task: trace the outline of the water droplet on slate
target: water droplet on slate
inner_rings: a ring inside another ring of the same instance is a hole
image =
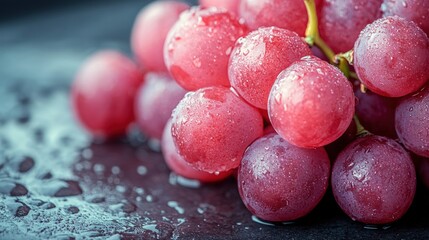
[[[51,172],[48,172],[42,176],[41,179],[46,180],[47,179],[51,179],[53,176]]]
[[[106,200],[104,196],[95,196],[87,200],[90,202],[93,203],[101,203],[106,201],[104,200]]]
[[[82,190],[77,181],[70,180],[66,180],[65,183],[67,183],[67,186],[65,187],[60,188],[54,195],[56,197],[61,197],[74,196],[82,194]]]
[[[23,196],[27,194],[28,192],[28,190],[22,185],[9,180],[2,180],[0,183],[0,193],[5,194],[10,194],[10,196]]]
[[[45,204],[42,206],[44,209],[51,209],[56,208],[56,205],[53,203],[49,202]]]
[[[143,234],[145,236],[152,233],[152,234],[156,235],[151,237],[153,238],[160,239],[171,239],[175,228],[174,227],[172,224],[165,222],[157,222],[159,223],[149,224],[142,226],[142,229],[145,230]]]
[[[24,185],[16,183],[14,188],[10,191],[10,195],[13,196],[22,196],[27,195],[28,191],[26,187]]]
[[[67,208],[67,212],[71,214],[75,214],[79,212],[81,210],[79,208],[75,206],[70,206],[72,207]]]
[[[179,214],[183,214],[185,213],[185,209],[179,206],[178,202],[174,201],[169,201],[168,200],[167,205],[170,207],[176,210]]]
[[[126,213],[131,213],[136,211],[137,210],[137,206],[134,204],[130,202],[126,201],[127,202],[123,202],[122,211]]]
[[[111,169],[112,174],[117,175],[121,172],[120,168],[116,166],[113,166]]]
[[[18,167],[19,172],[23,173],[27,172],[34,167],[35,164],[34,159],[26,155],[19,165],[19,169]]]
[[[20,117],[19,115],[17,119],[16,119],[19,124],[25,124],[29,122],[30,120],[30,116],[28,112],[24,112],[20,114]]]
[[[142,176],[146,175],[148,171],[146,167],[142,165],[140,165],[139,167],[138,165],[137,172],[138,174]]]
[[[22,206],[19,206],[16,211],[15,214],[16,217],[22,217],[27,216],[31,209],[29,206],[21,202],[18,202],[22,204]]]
[[[275,224],[271,222],[266,221],[259,218],[254,215],[253,214],[251,218],[252,220],[252,221],[257,223],[260,224],[270,226],[275,226]]]

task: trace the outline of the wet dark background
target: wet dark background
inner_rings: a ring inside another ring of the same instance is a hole
[[[308,216],[292,224],[265,225],[258,223],[242,205],[233,179],[214,185],[202,185],[182,179],[171,173],[164,164],[161,154],[151,149],[145,137],[135,131],[131,131],[128,137],[105,143],[93,142],[74,120],[68,97],[70,84],[77,69],[85,58],[99,49],[110,48],[121,50],[130,56],[129,37],[134,19],[138,12],[148,1],[71,1],[40,0],[36,1],[2,0],[0,10],[0,239],[80,239],[84,238],[117,239],[167,239],[171,238],[188,239],[325,239],[329,238],[346,239],[427,239],[429,235],[429,191],[419,186],[415,202],[405,217],[398,222],[378,229],[353,222],[345,216],[335,204],[329,193],[318,207]]]

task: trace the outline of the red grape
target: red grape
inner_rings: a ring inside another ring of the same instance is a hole
[[[267,109],[268,96],[272,86],[278,74],[283,70],[302,57],[312,54],[306,43],[295,33],[288,30],[275,27],[260,28],[251,32],[246,36],[238,40],[231,55],[229,63],[229,77],[232,87],[247,101],[254,106],[263,109]]]
[[[384,0],[383,4],[381,8],[383,12],[383,16],[391,16],[396,15],[404,18],[414,22],[429,36],[429,1],[425,0]]]
[[[390,223],[397,220],[404,215],[410,206],[413,200],[416,188],[416,175],[413,163],[408,153],[395,141],[381,136],[371,135],[367,135],[356,140],[346,147],[340,154],[333,165],[332,176],[332,191],[337,202],[344,212],[354,220],[369,224],[383,224]]]
[[[399,17],[386,17],[375,21],[364,28],[354,46],[354,67],[361,81],[372,91],[383,96],[392,97],[397,97],[404,96],[420,89],[426,82],[429,78],[429,46],[429,40],[425,33],[414,23]]]
[[[334,52],[345,52],[351,50],[362,29],[368,24],[381,17],[381,12],[380,7],[383,0],[324,0],[320,12],[320,16],[319,27],[321,36]]]
[[[404,97],[399,103],[395,112],[395,126],[399,138],[406,148],[421,156],[429,157],[429,85],[415,94]]]
[[[387,136],[393,139],[397,137],[395,126],[395,110],[397,103],[397,98],[392,98],[384,97],[374,93],[368,90],[363,94],[357,86],[355,89],[355,94],[358,99],[356,106],[356,113],[363,127],[370,132],[377,135]]]
[[[111,50],[106,50],[97,53],[90,57],[81,67],[77,74],[71,90],[71,98],[76,115],[85,128],[94,135],[102,137],[108,137],[118,135],[125,133],[128,126],[134,119],[133,103],[138,87],[143,80],[142,74],[139,68],[129,59],[121,53]]]
[[[187,163],[185,159],[177,152],[177,149],[174,143],[171,131],[171,119],[166,123],[165,128],[163,133],[161,147],[162,145],[162,152],[166,163],[170,169],[179,175],[186,178],[198,180],[202,182],[214,182],[222,180],[232,175],[233,171],[221,172],[217,174],[204,172],[204,171],[197,170]]]
[[[333,162],[340,152],[349,144],[356,139],[357,131],[357,127],[355,121],[351,121],[349,126],[343,135],[341,135],[338,139],[331,143],[325,146],[325,150],[327,151],[328,155],[332,162]]]
[[[211,86],[230,86],[227,70],[229,57],[236,40],[247,32],[247,28],[237,18],[227,11],[216,8],[201,9],[195,7],[182,13],[179,19],[169,32],[164,47],[164,58],[168,69],[176,81],[187,90],[196,90],[200,88]]]
[[[238,171],[238,187],[240,195],[246,207],[259,218],[270,221],[288,221],[297,219],[306,215],[319,203],[326,191],[328,185],[330,170],[330,162],[324,148],[308,149],[300,148],[292,145],[287,142],[277,134],[270,134],[260,138],[250,145],[246,151]]]
[[[352,87],[345,76],[335,67],[326,62],[314,57],[305,57],[300,61],[296,62],[280,73],[270,93],[268,107],[269,117],[275,130],[290,143],[300,147],[305,147],[310,148],[323,146],[332,142],[341,136],[349,126],[354,114],[355,99]]]
[[[171,116],[172,111],[187,92],[182,88],[168,75],[164,73],[148,73],[145,77],[145,81],[141,86],[137,94],[135,105],[135,111],[137,123],[143,132],[152,138],[161,140],[162,134],[164,130],[164,127],[167,121]]]
[[[267,135],[272,133],[276,133],[275,129],[271,126],[273,125],[269,125],[265,127],[263,131],[263,135]]]
[[[200,89],[194,92],[187,93],[177,106],[173,112],[172,127],[172,134],[179,153],[194,167],[200,170],[212,173],[217,172],[227,171],[238,167],[243,154],[247,146],[263,133],[263,121],[259,111],[246,103],[227,88],[223,87],[209,87]]]
[[[240,0],[199,0],[200,5],[203,7],[213,7],[224,8],[231,12],[231,13],[238,14],[238,10],[240,2]]]
[[[304,2],[300,0],[241,0],[239,11],[240,16],[244,18],[249,28],[253,30],[262,27],[267,27],[274,26],[290,30],[298,33],[300,36],[304,36],[307,25],[307,13]],[[318,7],[322,0],[316,0],[316,4]]]
[[[131,37],[131,46],[138,61],[146,68],[151,71],[167,71],[164,61],[163,50],[164,43],[168,32],[172,26],[177,20],[181,12],[189,8],[189,6],[185,3],[177,1],[155,1],[143,8],[140,12],[135,21]]]
[[[421,159],[419,165],[419,169],[418,167],[420,177],[422,181],[428,189],[429,187],[429,159]]]

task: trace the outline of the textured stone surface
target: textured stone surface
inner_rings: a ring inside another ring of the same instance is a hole
[[[423,239],[429,235],[429,192],[419,187],[415,202],[406,216],[388,229],[372,231],[364,228],[372,228],[350,221],[334,203],[332,196],[328,194],[319,206],[307,217],[290,225],[281,224],[274,226],[259,224],[244,207],[239,198],[234,179],[213,185],[192,185],[199,188],[188,188],[180,185],[176,176],[170,174],[160,154],[150,149],[144,136],[134,132],[125,138],[110,142],[94,143],[80,127],[73,117],[68,96],[70,83],[78,66],[90,53],[102,48],[114,48],[129,53],[129,35],[134,18],[139,10],[147,1],[100,1],[84,5],[70,4],[62,8],[53,8],[5,20],[0,25],[0,239],[41,239],[96,238],[167,239],[171,238],[188,239],[263,239],[318,239],[323,238],[352,239]]]

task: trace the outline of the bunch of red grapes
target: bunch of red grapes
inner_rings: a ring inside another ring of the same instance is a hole
[[[71,93],[75,111],[81,123],[96,137],[113,137],[124,134],[131,123],[135,122],[148,137],[160,142],[165,161],[171,170],[184,177],[205,182],[219,181],[235,173],[240,195],[245,206],[256,216],[267,221],[291,221],[305,216],[319,203],[330,184],[336,202],[351,219],[369,224],[386,224],[396,221],[404,215],[412,203],[416,189],[416,168],[424,182],[429,188],[429,37],[429,1],[411,0],[200,0],[200,6],[190,7],[186,3],[174,1],[155,1],[143,9],[137,17],[131,36],[131,45],[137,64],[122,54],[112,50],[100,52],[89,58],[77,74]]]

